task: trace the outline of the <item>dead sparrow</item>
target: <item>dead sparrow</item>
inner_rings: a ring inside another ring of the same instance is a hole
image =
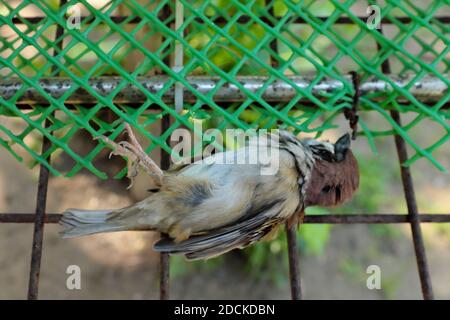
[[[202,259],[219,255],[236,248],[242,248],[262,239],[275,234],[279,226],[288,221],[294,221],[307,206],[331,206],[339,204],[348,199],[359,186],[359,174],[357,162],[350,149],[350,137],[347,133],[334,144],[313,139],[298,139],[292,134],[286,131],[280,131],[278,135],[267,135],[268,144],[277,151],[266,163],[247,164],[219,163],[213,161],[224,155],[235,159],[245,148],[213,155],[209,158],[185,165],[176,165],[164,172],[146,155],[134,136],[130,127],[126,125],[130,142],[123,141],[117,144],[104,137],[102,138],[114,148],[113,154],[125,156],[129,161],[129,175],[133,175],[138,164],[155,178],[156,187],[147,198],[133,205],[120,209],[95,211],[71,209],[65,211],[60,222],[65,229],[61,232],[63,237],[73,237],[104,232],[131,230],[155,230],[167,235],[153,246],[156,251],[185,255],[189,259]],[[262,168],[277,162],[277,170],[272,174],[262,174]],[[248,150],[259,153],[257,141],[253,140]]]

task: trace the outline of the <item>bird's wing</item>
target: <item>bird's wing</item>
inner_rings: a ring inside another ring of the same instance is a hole
[[[220,191],[225,195],[218,201],[220,205],[217,210],[205,211],[204,215],[207,219],[210,226],[213,226],[214,217],[221,218],[222,223],[216,227],[191,234],[189,238],[182,241],[177,241],[166,237],[153,246],[156,251],[178,254],[183,254],[190,260],[210,258],[237,248],[242,248],[265,237],[299,209],[300,201],[300,195],[297,182],[298,176],[292,157],[287,153],[282,153],[279,172],[272,176],[261,176],[248,186],[226,187],[229,192],[235,191],[237,195],[227,199],[231,195]],[[233,206],[233,199],[242,199],[247,206],[241,206],[236,215],[223,209],[229,203]],[[246,182],[245,171],[236,171],[240,176],[233,180],[233,169],[227,175],[228,180]],[[195,209],[188,214],[187,221],[191,224],[199,209]],[[244,194],[246,188],[253,188],[250,196]],[[214,176],[214,166],[208,174]],[[202,170],[191,169],[200,175]],[[208,205],[205,209],[213,207],[205,201]]]
[[[237,248],[241,248],[259,240],[265,236],[276,227],[280,224],[280,220],[276,218],[276,213],[267,215],[267,211],[255,213],[253,217],[231,225],[211,231],[206,234],[193,236],[187,240],[177,243],[172,239],[168,238],[163,238],[154,245],[155,251],[177,254],[184,254],[190,260],[211,258]],[[273,204],[272,208],[267,210],[280,210],[280,204]]]
[[[166,175],[161,190],[139,203],[112,216],[112,220],[127,220],[128,225],[134,224],[136,229],[153,229],[167,234],[175,240],[165,240],[155,246],[156,250],[168,252],[181,251],[193,259],[211,256],[247,245],[262,238],[272,230],[276,223],[282,222],[293,214],[299,206],[300,200],[298,181],[298,174],[292,155],[282,150],[279,161],[279,169],[274,175],[261,175],[261,165],[217,164],[193,164],[175,173]]]

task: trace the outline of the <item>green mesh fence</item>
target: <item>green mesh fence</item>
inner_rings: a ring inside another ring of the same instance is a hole
[[[0,1],[0,79],[16,85],[3,88],[0,98],[0,144],[21,161],[24,154],[32,156],[33,164],[43,163],[56,175],[72,176],[84,168],[103,178],[107,176],[96,164],[95,159],[106,146],[96,142],[89,151],[79,151],[74,145],[75,136],[83,131],[94,137],[104,133],[114,139],[120,134],[125,120],[149,141],[148,153],[158,147],[172,151],[166,140],[179,126],[193,129],[194,123],[202,122],[205,127],[225,128],[285,128],[319,135],[326,130],[336,127],[336,120],[343,110],[352,106],[354,88],[348,73],[356,70],[362,82],[381,80],[390,90],[374,90],[361,95],[359,113],[377,113],[384,119],[387,129],[371,128],[362,115],[359,120],[360,138],[366,138],[373,149],[376,137],[397,134],[401,135],[415,152],[404,165],[409,165],[424,156],[441,170],[447,169],[433,157],[433,152],[449,140],[448,84],[449,58],[449,1],[430,1],[279,1],[245,0],[178,1],[183,7],[184,21],[179,29],[175,27],[176,1],[63,1]],[[442,136],[428,146],[419,146],[410,135],[410,131],[427,119],[442,129]],[[432,102],[424,100],[413,93],[428,76],[445,86]],[[290,101],[270,101],[263,97],[268,88],[280,81],[287,83],[295,92]],[[181,112],[175,111],[174,102],[164,97],[175,89],[177,82],[195,99],[186,100]],[[59,96],[47,88],[39,81],[52,81],[56,77],[70,80],[70,88]],[[379,5],[383,28],[382,33],[367,22],[367,6]],[[118,84],[106,94],[91,84],[90,79],[114,76]],[[216,79],[215,86],[205,93],[187,79],[201,76]],[[216,100],[219,91],[230,86],[239,88],[240,98],[226,102]],[[63,170],[50,165],[46,159],[62,152],[73,160]],[[155,78],[166,75],[162,86],[156,91],[144,86],[136,77]],[[388,112],[393,109],[415,115],[400,127]],[[123,92],[131,87],[144,97],[136,101],[120,102]],[[255,91],[248,88],[242,76],[256,76],[263,80],[263,85]],[[173,69],[176,45],[182,46],[184,64],[181,70]],[[51,146],[45,154],[40,154],[36,138],[44,136],[51,140]],[[381,65],[388,58],[391,72],[403,81],[403,86],[381,71]],[[161,135],[155,129],[166,114],[172,118],[170,127]],[[93,103],[78,103],[70,100],[77,90],[92,98]],[[343,86],[328,90],[315,90],[327,79],[338,81]],[[299,86],[292,78],[297,75],[308,77],[308,86]],[[20,119],[18,129],[9,127],[5,117]],[[80,24],[73,28],[77,12],[81,13]],[[34,103],[30,88],[42,98]],[[125,166],[116,177],[125,175]],[[64,30],[58,37],[58,26]]]

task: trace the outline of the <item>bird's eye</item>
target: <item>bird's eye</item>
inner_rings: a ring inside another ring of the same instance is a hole
[[[327,185],[328,186],[326,186],[322,189],[322,193],[327,193],[331,191],[332,187]]]
[[[334,158],[334,155],[330,152],[326,150],[320,150],[319,153],[320,158],[323,160],[330,162],[332,162]]]

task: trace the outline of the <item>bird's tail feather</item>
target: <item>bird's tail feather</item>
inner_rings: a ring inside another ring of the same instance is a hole
[[[64,228],[60,233],[63,238],[69,238],[105,232],[123,231],[128,229],[125,225],[116,220],[108,221],[108,215],[114,211],[108,210],[90,210],[68,209],[63,213],[60,223]]]

